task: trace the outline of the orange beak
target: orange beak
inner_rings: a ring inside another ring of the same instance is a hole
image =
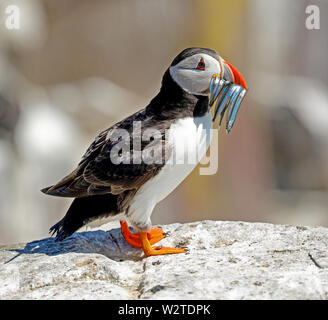
[[[234,66],[229,63],[225,61],[224,62],[224,63],[228,68],[230,71],[232,78],[233,78],[232,81],[236,84],[241,86],[247,90],[247,85],[245,80],[242,75]]]

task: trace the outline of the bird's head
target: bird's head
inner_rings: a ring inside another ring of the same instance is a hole
[[[226,118],[227,120],[226,128],[229,133],[234,123],[238,109],[247,90],[246,82],[241,74],[236,68],[219,56],[219,54],[213,50],[205,48],[187,48],[180,53],[173,61],[168,69],[172,78],[182,89],[191,94],[199,96],[208,96],[210,106],[214,105],[215,101],[217,101],[214,113],[213,122],[219,113],[221,114],[220,123],[226,110],[228,110]]]

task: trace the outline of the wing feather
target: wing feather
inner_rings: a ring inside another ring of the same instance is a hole
[[[150,141],[141,141],[140,150],[136,150],[133,145],[135,136],[141,136],[144,131],[152,125],[151,118],[145,116],[144,109],[126,119],[103,131],[98,135],[86,151],[81,160],[77,168],[70,174],[53,186],[43,189],[42,192],[55,196],[68,197],[80,197],[108,193],[119,194],[127,190],[138,189],[143,184],[157,174],[168,158],[171,153],[171,147],[165,139],[165,125],[160,128],[160,137],[157,137]],[[133,121],[141,121],[140,132],[133,130]],[[121,129],[127,130],[128,136],[120,136]]]

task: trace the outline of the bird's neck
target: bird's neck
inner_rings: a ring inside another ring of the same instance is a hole
[[[182,89],[172,78],[168,69],[164,74],[162,82],[162,86],[159,93],[155,96],[145,110],[159,118],[164,119],[174,119],[190,117],[200,117],[206,114],[209,109],[208,100],[208,96],[194,95],[189,93]]]

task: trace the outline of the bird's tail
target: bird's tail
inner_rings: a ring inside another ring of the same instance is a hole
[[[66,214],[63,219],[58,222],[49,229],[49,232],[56,237],[55,241],[61,241],[73,234],[73,233],[86,224],[94,219],[119,213],[117,207],[117,196],[110,194],[105,194],[103,195],[97,195],[79,198],[75,198],[71,204]]]

